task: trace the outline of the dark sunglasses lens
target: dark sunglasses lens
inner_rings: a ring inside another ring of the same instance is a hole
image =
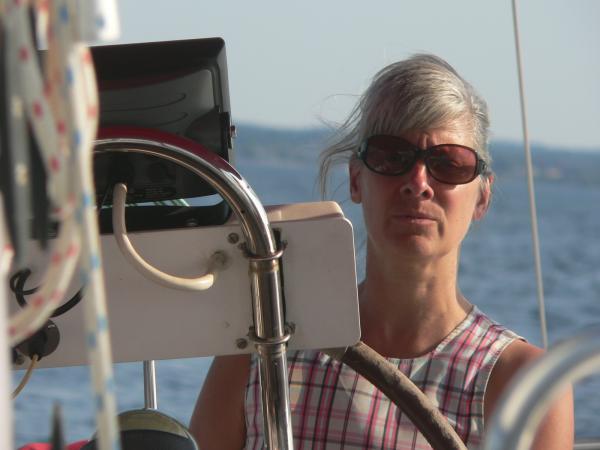
[[[408,172],[414,163],[415,155],[413,148],[410,144],[402,139],[391,136],[378,135],[370,137],[367,143],[367,147],[364,159],[366,165],[372,170],[378,173],[388,175],[399,175]]]
[[[427,161],[428,168],[433,177],[439,181],[451,184],[463,184],[471,181],[477,176],[477,156],[474,150],[464,147],[456,145],[443,145],[434,148]]]

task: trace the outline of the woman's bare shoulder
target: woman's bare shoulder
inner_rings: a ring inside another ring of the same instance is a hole
[[[544,354],[543,349],[521,340],[514,340],[502,353],[493,370],[486,390],[484,412],[486,420],[490,418],[496,407],[499,399],[517,372]],[[572,448],[574,436],[574,427],[572,390],[568,389],[551,407],[537,432],[533,449],[557,449]]]
[[[533,345],[519,339],[516,339],[508,345],[501,354],[492,371],[485,393],[485,405],[484,409],[486,418],[489,417],[495,408],[498,399],[510,381],[518,370],[543,354],[543,350]]]
[[[507,381],[521,368],[541,356],[545,351],[538,347],[520,339],[515,339],[501,354],[494,368],[492,375],[499,382]]]

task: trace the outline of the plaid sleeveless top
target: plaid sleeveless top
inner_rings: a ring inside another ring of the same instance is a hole
[[[318,351],[305,350],[288,353],[288,357],[293,436],[295,450],[372,449],[432,449],[427,441],[404,414],[369,382],[347,366]],[[509,344],[520,337],[490,319],[474,306],[465,319],[433,350],[427,354],[413,359],[386,358],[415,383],[433,402],[449,421],[469,448],[477,447],[482,440],[484,425],[484,394],[491,372],[501,353]],[[246,425],[246,450],[264,449],[262,412],[257,358],[253,356],[245,401]]]

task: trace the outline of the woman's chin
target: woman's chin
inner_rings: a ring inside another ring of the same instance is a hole
[[[386,247],[396,255],[401,257],[424,258],[429,258],[439,253],[437,247],[437,242],[429,236],[420,234],[403,234],[394,236]]]

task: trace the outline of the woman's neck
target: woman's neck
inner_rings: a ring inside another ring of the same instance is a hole
[[[449,334],[467,315],[471,306],[460,293],[456,284],[458,255],[446,255],[440,258],[432,259],[426,261],[420,260],[380,258],[367,258],[366,277],[359,287],[362,336],[363,341],[385,356],[406,358],[422,355],[431,350]]]

